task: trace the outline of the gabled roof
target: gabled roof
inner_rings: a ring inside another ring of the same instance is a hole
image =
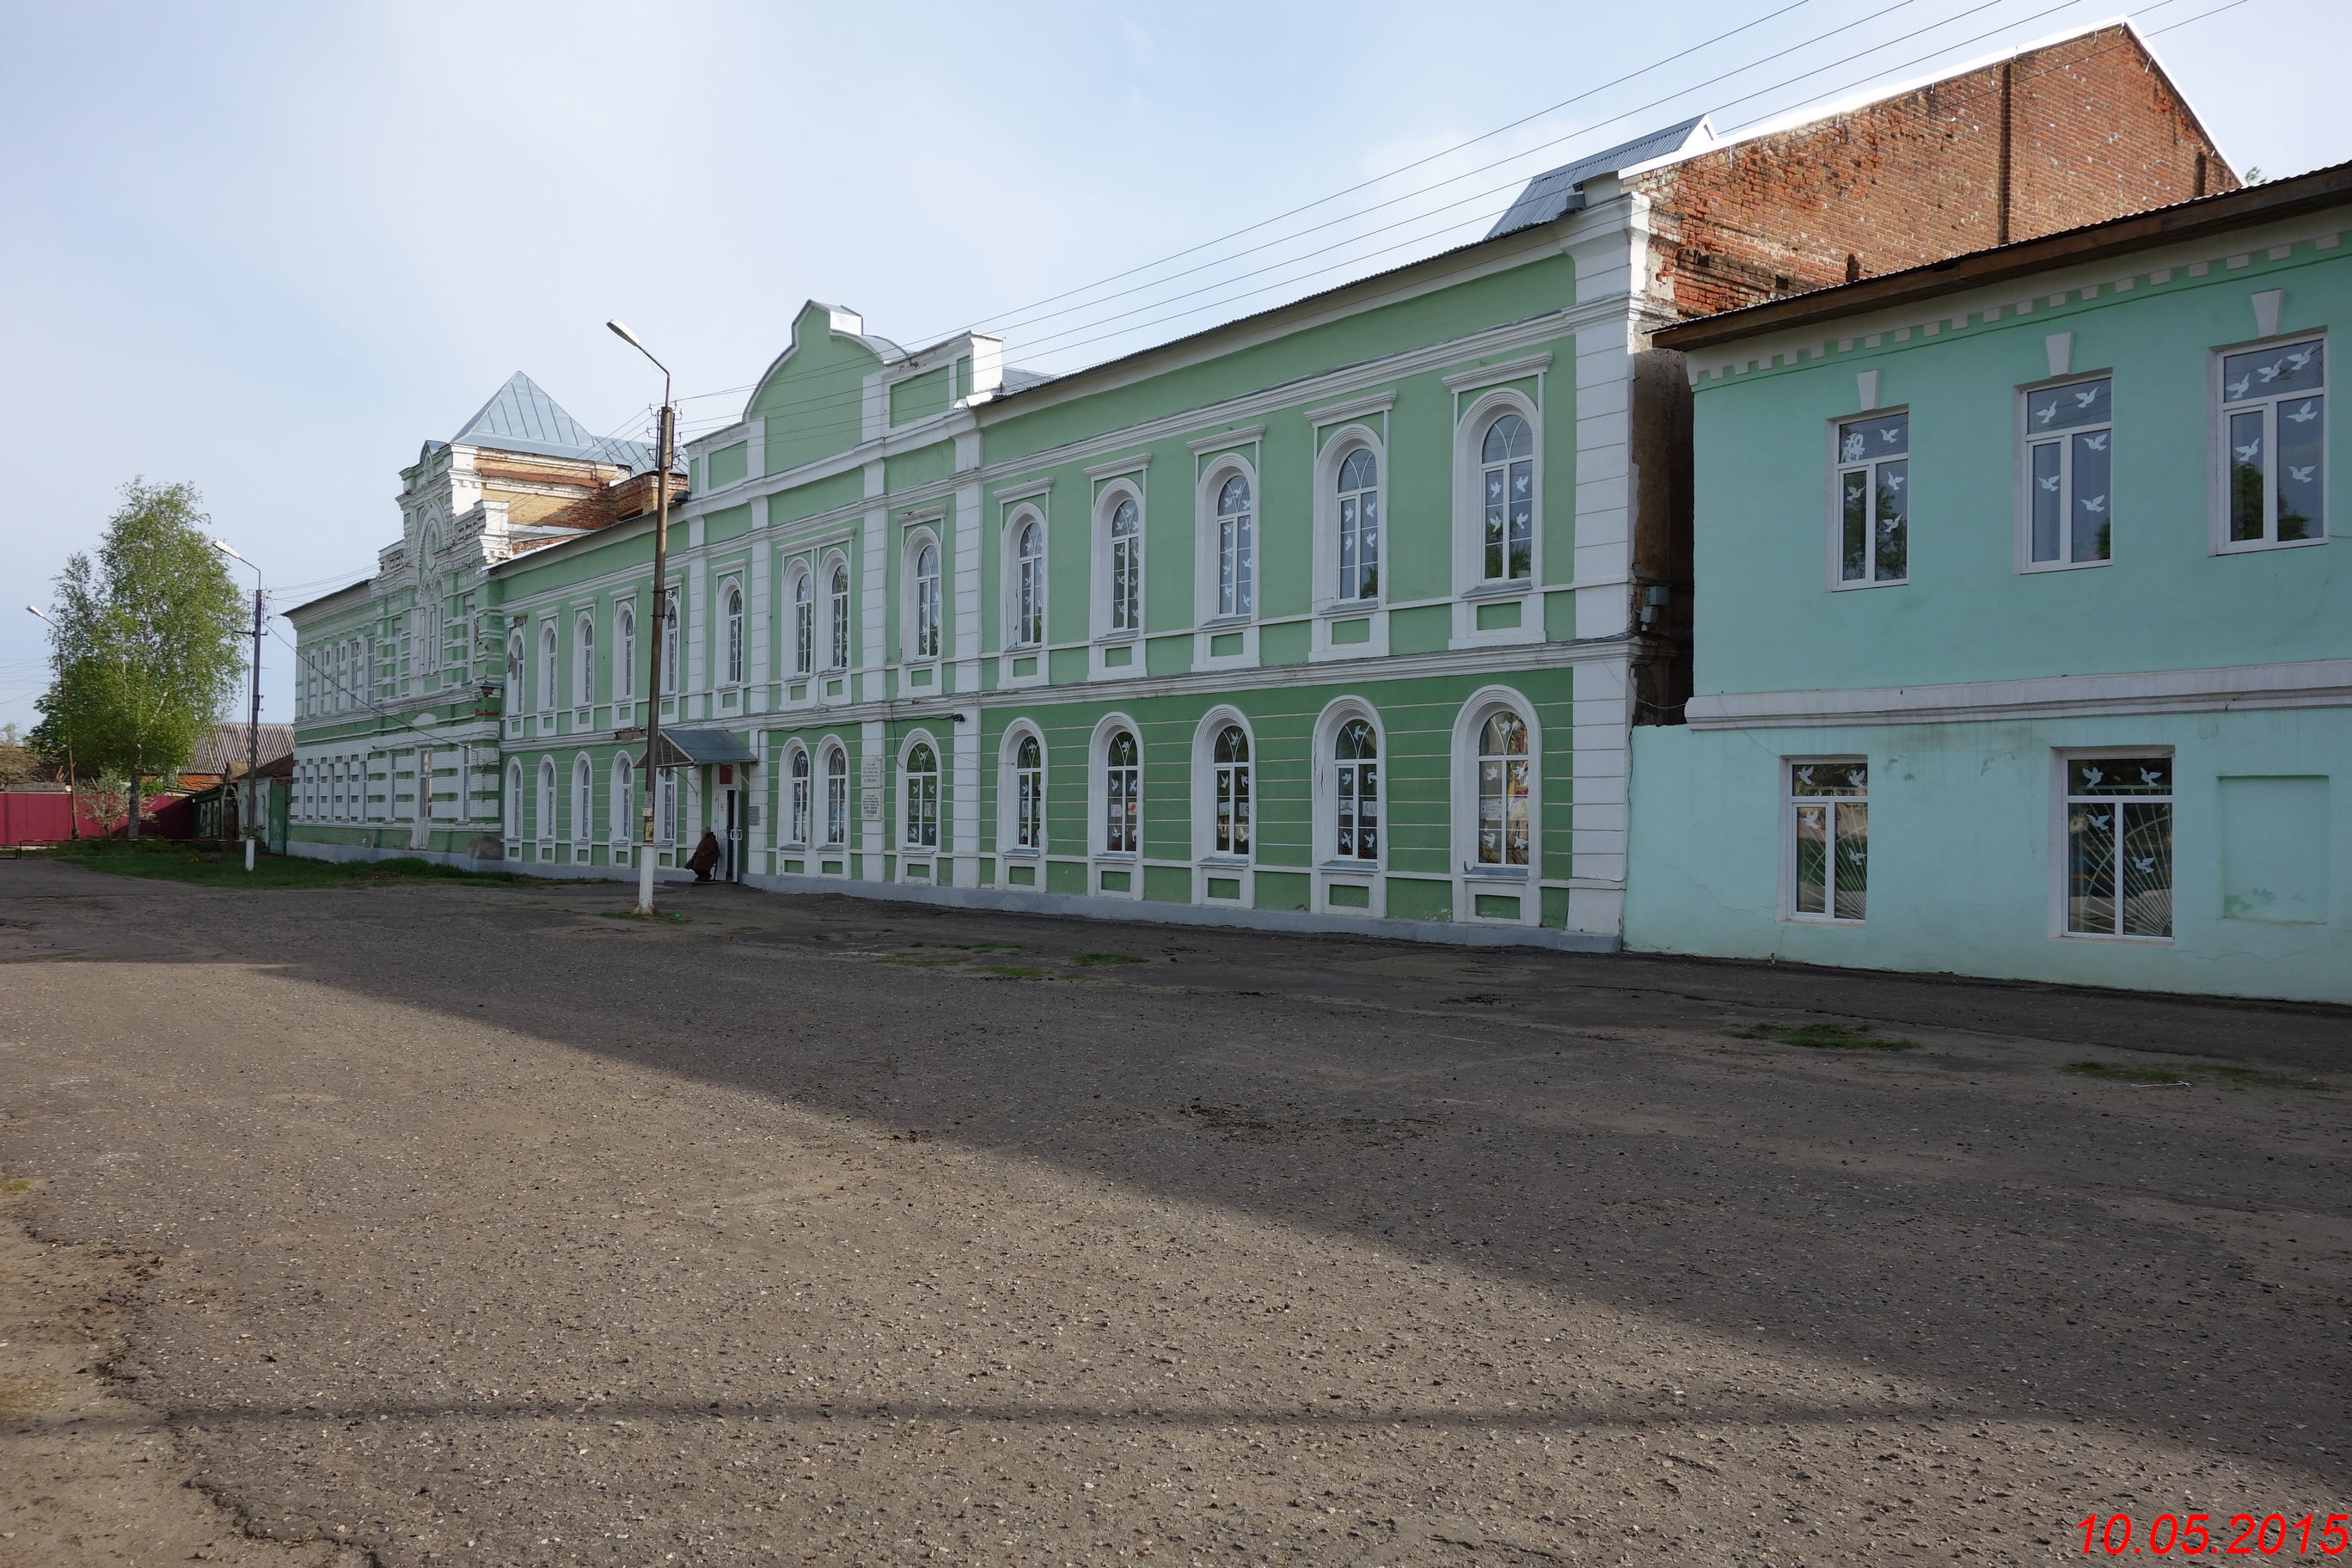
[[[1594,153],[1534,177],[1485,237],[1490,239],[1523,228],[1551,221],[1585,205],[1581,185],[1590,180],[1656,160],[1676,158],[1706,149],[1714,141],[1713,131],[1703,114]]]
[[[478,446],[501,450],[604,462],[623,466],[633,473],[652,468],[652,455],[647,444],[598,437],[584,429],[525,374],[517,372],[450,440],[449,445]]]

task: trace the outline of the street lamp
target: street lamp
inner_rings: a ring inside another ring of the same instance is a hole
[[[256,847],[254,834],[257,778],[257,731],[260,699],[258,684],[263,629],[263,592],[260,569],[221,540],[212,540],[213,547],[256,572],[257,583],[254,594],[253,647],[250,678],[250,707],[248,727],[248,767],[246,779],[245,800],[241,826],[245,842],[245,868],[249,874],[256,868]]]
[[[636,912],[642,916],[654,913],[655,809],[657,797],[656,752],[658,747],[661,659],[667,618],[666,564],[669,477],[674,435],[670,371],[621,322],[611,319],[608,329],[647,358],[664,374],[664,396],[657,423],[656,462],[657,510],[653,572],[653,619],[647,637],[649,671],[646,689],[646,711],[645,771],[646,782],[639,856],[639,902]]]
[[[67,731],[67,781],[68,788],[69,837],[79,840],[79,821],[75,768],[69,726]],[[55,634],[59,630],[54,621],[35,605],[27,605],[24,607]]]

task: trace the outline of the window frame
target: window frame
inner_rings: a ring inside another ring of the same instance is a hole
[[[2049,937],[2073,943],[2103,943],[2146,947],[2174,946],[2179,933],[2179,847],[2180,790],[2179,748],[2169,743],[2056,747],[2051,752],[2050,869]],[[2171,929],[2163,934],[2070,931],[2068,910],[2071,867],[2070,807],[2075,801],[2100,799],[2164,804],[2168,809],[2167,846],[2171,863],[2166,868],[2170,901],[2168,922]],[[2171,769],[2170,788],[2162,795],[2077,796],[2068,788],[2073,763],[2165,756]]]
[[[1097,495],[1095,509],[1094,638],[1097,643],[1128,644],[1141,640],[1148,614],[1146,570],[1148,518],[1141,485],[1132,477],[1121,477],[1105,482]],[[1120,626],[1118,565],[1121,537],[1115,532],[1121,505],[1132,504],[1135,513],[1129,578],[1133,604],[1131,624]]]
[[[1000,743],[997,853],[1025,860],[1042,859],[1050,849],[1051,826],[1047,809],[1050,753],[1040,726],[1024,718],[1008,726]],[[1020,755],[1024,742],[1036,746],[1038,758],[1034,794],[1024,795]],[[1023,843],[1028,825],[1026,810],[1034,806],[1034,842]]]
[[[722,679],[716,684],[722,689],[739,689],[744,682],[747,661],[745,615],[745,597],[740,582],[731,577],[721,581],[719,600],[722,607],[720,661]]]
[[[1327,560],[1318,563],[1318,576],[1331,586],[1328,605],[1335,611],[1355,612],[1377,607],[1384,602],[1382,570],[1385,564],[1387,463],[1383,447],[1368,426],[1349,426],[1328,439],[1324,463],[1318,465],[1318,500],[1328,533]],[[1358,587],[1361,587],[1362,502],[1369,495],[1374,515],[1370,527],[1373,542],[1373,584],[1370,592],[1348,595],[1348,506],[1350,500],[1357,501]],[[1369,488],[1343,489],[1347,467],[1360,452],[1373,463],[1374,480]]]
[[[1125,712],[1114,711],[1099,719],[1089,742],[1087,760],[1087,847],[1090,859],[1136,871],[1136,883],[1139,885],[1145,837],[1144,804],[1147,781],[1141,726]],[[1108,823],[1114,795],[1110,775],[1110,752],[1118,735],[1131,736],[1136,749],[1131,779],[1124,781],[1134,830],[1132,847],[1114,847]],[[1140,885],[1130,888],[1131,895],[1140,897]]]
[[[622,856],[635,842],[640,826],[635,795],[636,762],[626,751],[616,752],[609,765],[607,842],[614,847],[614,864],[625,864]]]
[[[1385,871],[1389,840],[1385,817],[1387,754],[1386,732],[1376,710],[1362,698],[1348,697],[1334,701],[1319,718],[1314,733],[1314,855],[1317,869],[1354,875]],[[1374,855],[1369,858],[1355,854],[1342,856],[1338,846],[1339,777],[1343,765],[1338,756],[1338,742],[1349,725],[1361,721],[1370,730],[1374,749]]]
[[[944,552],[938,531],[926,523],[908,529],[902,542],[901,659],[909,664],[935,664],[942,658],[944,640]],[[934,566],[927,580],[920,567],[926,551],[932,554]],[[924,637],[929,630],[928,647]]]
[[[574,686],[572,707],[577,710],[593,707],[594,700],[594,668],[595,647],[594,616],[593,609],[584,609],[575,616],[573,657],[572,660]]]
[[[617,602],[614,607],[614,655],[612,689],[614,702],[632,703],[635,700],[634,674],[636,653],[636,635],[634,599]]]
[[[1032,503],[1014,507],[1006,519],[1003,540],[1004,650],[1031,651],[1044,648],[1049,640],[1048,563],[1051,532],[1043,509]],[[1020,549],[1024,539],[1033,526],[1036,531],[1037,550],[1034,556],[1024,556]]]
[[[551,851],[557,840],[555,830],[558,819],[560,784],[552,753],[541,755],[539,772],[540,791],[538,800],[541,820],[534,825],[537,830],[531,837],[543,850]]]
[[[806,744],[796,739],[787,743],[778,773],[782,798],[779,816],[783,828],[779,840],[785,847],[804,849],[812,845],[816,816],[816,775],[814,759]]]
[[[786,596],[792,616],[788,630],[791,679],[804,680],[815,674],[814,657],[817,648],[816,629],[817,617],[814,590],[814,568],[809,561],[795,561],[789,572]]]
[[[1205,630],[1225,630],[1255,623],[1262,596],[1257,593],[1263,536],[1262,488],[1255,464],[1243,453],[1228,451],[1203,466],[1196,489],[1196,625]],[[1232,514],[1221,510],[1223,491],[1237,479],[1247,492],[1244,509]],[[1234,521],[1233,544],[1229,552],[1224,540],[1229,519]],[[1225,575],[1230,552],[1233,574]],[[1229,586],[1234,607],[1226,608]]]
[[[1858,927],[1867,923],[1870,784],[1876,769],[1868,755],[1853,753],[1794,754],[1780,758],[1778,774],[1780,806],[1778,816],[1780,838],[1780,919],[1786,922],[1819,926]],[[1801,910],[1797,884],[1801,867],[1798,839],[1801,809],[1816,805],[1829,806],[1829,839],[1834,856],[1839,805],[1858,805],[1864,812],[1864,914],[1855,917],[1839,914],[1833,860],[1827,887],[1824,910],[1818,912]],[[1798,769],[1822,766],[1859,766],[1864,770],[1864,786],[1860,795],[1799,795],[1796,792]]]
[[[660,635],[663,638],[662,652],[663,667],[660,697],[675,700],[684,688],[682,668],[684,640],[683,609],[679,587],[673,585],[662,591]]]
[[[1229,870],[1253,867],[1258,835],[1258,743],[1252,722],[1238,708],[1219,703],[1195,725],[1192,752],[1192,859],[1202,868]],[[1236,815],[1244,824],[1241,848],[1217,846],[1222,785],[1230,779],[1238,779],[1245,810]],[[1220,762],[1215,752],[1228,731],[1239,731],[1246,755],[1238,760]]]
[[[510,757],[506,772],[507,788],[502,836],[509,843],[518,846],[524,840],[525,815],[525,774],[521,758]],[[352,793],[348,787],[353,772],[346,761],[339,769],[338,805],[345,805]],[[355,811],[349,815],[354,819],[358,815]]]
[[[1457,904],[1454,918],[1473,922],[1522,925],[1540,924],[1540,889],[1546,856],[1544,730],[1537,703],[1526,691],[1496,684],[1474,692],[1457,710],[1451,742],[1453,851]],[[1529,858],[1525,866],[1483,863],[1479,858],[1480,766],[1483,733],[1488,718],[1506,707],[1524,724],[1528,737],[1527,785]],[[1510,889],[1522,899],[1519,917],[1477,916],[1474,898],[1484,889]]]
[[[1827,578],[1829,589],[1833,593],[1907,586],[1913,580],[1908,573],[1914,547],[1909,525],[1915,521],[1907,498],[1904,516],[1904,576],[1882,579],[1875,575],[1876,537],[1874,510],[1867,537],[1870,548],[1864,577],[1851,580],[1843,578],[1843,483],[1846,471],[1858,467],[1874,473],[1880,462],[1899,460],[1905,463],[1904,485],[1911,485],[1908,464],[1916,458],[1914,409],[1906,403],[1832,416],[1825,423],[1823,437],[1827,460]],[[1840,426],[1864,421],[1887,418],[1900,414],[1906,419],[1905,450],[1900,458],[1864,458],[1860,466],[1844,460],[1840,448]],[[1875,481],[1874,477],[1872,492],[1874,507]]]
[[[544,719],[551,719],[559,707],[561,663],[560,635],[553,616],[548,616],[541,622],[541,689],[538,695],[537,712]]]
[[[564,841],[572,847],[574,864],[584,860],[594,841],[594,769],[593,760],[585,751],[576,754],[572,771],[572,817]]]
[[[2116,374],[2110,367],[2043,379],[2017,387],[2014,397],[2016,546],[2015,569],[2021,574],[2060,572],[2112,565],[2115,553],[2115,441],[2117,424],[2114,401]],[[2075,437],[2095,434],[2103,428],[2109,435],[2108,555],[2097,558],[2073,560],[2074,443]],[[2036,395],[2103,381],[2109,384],[2109,410],[2104,425],[2070,426],[2055,436],[2037,439],[2030,425],[2030,403]],[[2061,503],[2060,541],[2063,553],[2054,561],[2037,561],[2033,558],[2034,501],[2038,480],[2034,472],[2033,452],[2040,446],[2057,446],[2061,455],[2060,485]]]
[[[910,731],[900,744],[898,771],[898,849],[905,855],[936,855],[945,851],[941,819],[943,768],[940,747],[927,729]],[[915,765],[919,752],[928,752],[930,763],[929,770],[919,770]],[[927,826],[929,836],[926,840],[919,835]]]
[[[2209,349],[2209,382],[2210,554],[2240,554],[2326,544],[2334,536],[2330,521],[2332,486],[2326,467],[2328,456],[2331,391],[2324,366],[2319,391],[2228,402],[2223,373],[2227,357],[2274,349],[2284,353],[2308,342],[2320,344],[2324,358],[2333,350],[2325,327],[2272,335]],[[2321,505],[2316,533],[2303,540],[2276,539],[2279,491],[2275,465],[2280,457],[2277,432],[2282,401],[2315,397],[2320,400]],[[2264,537],[2241,541],[2231,539],[2231,437],[2230,429],[2231,417],[2257,410],[2263,411],[2265,452]]]
[[[1545,540],[1547,524],[1548,433],[1541,404],[1517,386],[1502,384],[1454,393],[1455,422],[1454,433],[1454,589],[1456,601],[1456,647],[1542,639],[1541,615],[1529,621],[1523,611],[1520,626],[1481,633],[1475,626],[1474,605],[1490,599],[1539,595],[1548,581]],[[1485,576],[1484,441],[1495,423],[1507,414],[1516,414],[1528,425],[1533,447],[1529,570],[1527,578],[1490,580]],[[1393,538],[1390,517],[1383,517],[1383,531]],[[1384,487],[1389,454],[1382,449]],[[1540,387],[1543,378],[1529,372]],[[1391,497],[1383,494],[1384,511]]]
[[[845,553],[836,550],[824,557],[822,569],[828,585],[824,602],[827,662],[824,674],[846,674],[854,666],[856,650],[854,644],[856,580]]]
[[[822,745],[824,787],[825,835],[819,847],[828,850],[838,848],[846,856],[855,842],[855,816],[851,809],[846,744],[831,736]],[[840,837],[834,837],[836,815],[840,825]]]

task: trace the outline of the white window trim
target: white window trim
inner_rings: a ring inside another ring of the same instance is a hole
[[[1539,925],[1545,847],[1544,739],[1536,703],[1517,689],[1497,685],[1481,689],[1465,700],[1456,714],[1452,742],[1452,843],[1456,921],[1494,925]],[[1528,746],[1529,863],[1524,868],[1481,868],[1477,862],[1479,741],[1481,730],[1491,713],[1507,706],[1526,724]],[[1475,912],[1476,893],[1517,892],[1522,901],[1519,918],[1481,917]]]
[[[1860,753],[1793,754],[1780,758],[1778,775],[1780,803],[1778,817],[1780,837],[1778,919],[1783,922],[1808,926],[1857,928],[1867,924],[1868,862],[1864,870],[1865,918],[1855,920],[1835,914],[1834,869],[1827,913],[1801,912],[1796,906],[1796,815],[1798,801],[1794,792],[1793,770],[1801,766],[1860,764],[1867,769],[1864,793],[1858,798],[1866,807],[1873,800],[1871,786],[1875,782],[1876,769],[1868,755]],[[1806,797],[1826,803],[1856,799],[1851,796]],[[1832,819],[1832,854],[1834,850],[1834,823]]]
[[[1384,436],[1371,425],[1357,420],[1318,436],[1321,441],[1313,468],[1312,545],[1311,554],[1313,621],[1309,661],[1382,658],[1389,652],[1388,572],[1391,537],[1390,520],[1391,470]],[[1370,449],[1376,465],[1381,587],[1370,596],[1345,600],[1337,595],[1339,565],[1338,474],[1346,458],[1358,449]],[[1334,624],[1369,618],[1370,623],[1365,641],[1343,644],[1333,640]],[[1372,413],[1384,416],[1392,395]]]
[[[929,729],[919,728],[908,732],[901,741],[898,755],[895,821],[890,837],[900,856],[940,856],[949,852],[950,824],[948,810],[948,787],[952,776],[950,759]],[[938,843],[926,846],[914,841],[907,833],[908,806],[912,794],[908,761],[917,744],[929,746],[934,764],[936,829]]]
[[[635,600],[632,597],[616,601],[613,607],[613,674],[612,687],[614,702],[627,704],[635,701],[635,670],[637,653]]]
[[[1545,546],[1548,441],[1540,405],[1514,386],[1488,387],[1459,406],[1454,431],[1454,634],[1452,645],[1454,648],[1539,642],[1544,638],[1543,586],[1548,580]],[[1484,578],[1484,537],[1483,443],[1488,428],[1505,413],[1517,413],[1528,422],[1534,447],[1529,574],[1524,579],[1489,582]],[[1481,630],[1476,624],[1480,605],[1513,600],[1522,602],[1518,626]],[[1388,474],[1382,474],[1385,506]]]
[[[1873,576],[1849,581],[1843,578],[1843,468],[1853,466],[1843,461],[1839,447],[1839,426],[1858,421],[1914,413],[1909,404],[1895,404],[1833,416],[1825,423],[1823,437],[1826,460],[1825,562],[1826,583],[1832,593],[1907,587],[1913,581],[1908,571],[1916,553],[1916,537],[1909,532],[1909,524],[1916,516],[1906,510],[1904,548],[1906,569],[1903,578],[1882,580]],[[1902,460],[1907,464],[1916,458],[1916,421]],[[1874,509],[1872,521],[1874,538]]]
[[[2018,386],[2014,397],[2014,448],[2015,569],[2021,575],[2111,566],[2119,540],[2111,532],[2109,558],[2102,560],[2036,562],[2032,559],[2033,489],[2031,452],[2037,440],[2028,426],[2028,405],[2032,394],[2104,379],[2111,383],[2109,431],[2117,429],[2112,386],[2116,379],[2113,369],[2100,369],[2052,377]],[[2071,552],[2071,507],[2062,521],[2062,540]],[[2071,504],[2071,466],[2064,468],[2069,482],[2061,487]],[[2063,434],[2068,437],[2092,427],[2070,427]],[[2063,445],[2071,452],[2071,439]]]
[[[638,769],[635,759],[626,751],[615,754],[608,767],[608,841],[614,847],[614,864],[624,864],[623,854],[635,843],[641,829],[635,783]]]
[[[1390,839],[1388,828],[1389,740],[1379,711],[1364,698],[1349,695],[1333,700],[1318,717],[1311,736],[1310,777],[1312,910],[1320,913],[1368,919],[1384,918],[1387,860]],[[1371,726],[1378,753],[1380,820],[1378,854],[1370,860],[1339,859],[1337,847],[1337,739],[1343,726],[1359,718]],[[1334,885],[1368,889],[1366,906],[1334,906],[1328,893]]]
[[[574,687],[572,707],[575,710],[575,728],[584,728],[589,721],[589,710],[594,704],[595,645],[594,615],[592,608],[579,612],[574,620],[573,674]]]
[[[525,772],[520,757],[509,760],[507,771],[507,797],[501,833],[511,853],[517,853],[523,838],[525,795]],[[341,770],[342,777],[339,782],[347,787],[352,776],[352,771],[347,763]],[[345,805],[351,805],[352,791],[346,787],[341,791]],[[355,820],[359,813],[351,810],[347,816]]]
[[[1260,837],[1259,809],[1260,752],[1254,725],[1240,710],[1226,703],[1213,707],[1196,727],[1192,752],[1192,857],[1197,868],[1196,900],[1207,901],[1206,879],[1209,875],[1242,878],[1242,903],[1255,904],[1251,874]],[[1249,748],[1250,792],[1250,849],[1244,852],[1220,851],[1214,847],[1216,792],[1214,750],[1218,736],[1229,726],[1242,730]]]
[[[1096,675],[1120,678],[1144,673],[1139,663],[1113,666],[1104,664],[1105,649],[1113,647],[1136,647],[1135,659],[1139,659],[1149,606],[1148,556],[1149,514],[1139,476],[1122,477],[1102,483],[1093,508],[1092,545],[1090,571],[1091,625]],[[1137,625],[1129,628],[1112,628],[1112,577],[1111,521],[1121,501],[1131,500],[1137,509],[1135,574]]]
[[[1195,491],[1194,564],[1195,568],[1195,668],[1255,667],[1259,657],[1259,627],[1263,613],[1263,574],[1265,528],[1262,486],[1255,464],[1241,451],[1225,451],[1203,466]],[[1224,615],[1219,610],[1220,555],[1218,490],[1234,476],[1247,483],[1251,498],[1251,608],[1245,613]],[[1213,655],[1214,639],[1238,633],[1244,637],[1240,650]]]
[[[784,573],[784,616],[782,662],[788,682],[803,682],[814,678],[817,671],[817,657],[821,647],[822,616],[816,597],[814,564],[808,557],[793,557]],[[808,594],[810,632],[808,660],[803,665],[800,656],[797,595],[804,584]]]
[[[822,785],[816,758],[804,742],[796,738],[785,742],[777,765],[776,847],[781,851],[804,851],[814,843],[818,826]],[[807,758],[809,800],[806,832],[794,835],[792,790],[793,766],[795,758]]]
[[[836,547],[821,555],[816,581],[825,584],[818,598],[819,611],[817,618],[823,636],[821,650],[823,658],[814,678],[845,675],[857,666],[858,650],[855,636],[857,587],[856,576],[846,552]],[[848,572],[847,591],[840,599],[846,610],[845,626],[836,628],[836,620],[845,618],[837,612],[833,582],[836,567]],[[833,662],[836,647],[845,650],[845,661],[838,664]]]
[[[813,775],[812,856],[837,853],[842,858],[842,877],[849,873],[848,857],[857,851],[860,826],[858,790],[848,745],[838,734],[827,734],[820,740],[815,752],[817,761]],[[835,754],[843,761],[843,838],[831,839],[830,763]]]
[[[2181,795],[2177,746],[2168,743],[2053,748],[2050,765],[2047,936],[2068,943],[2162,948],[2176,945],[2180,924],[2179,847]],[[2160,936],[2070,931],[2066,927],[2068,866],[2068,765],[2074,761],[2158,755],[2173,760],[2172,790],[2168,799],[2173,809],[2173,935]]]
[[[1145,805],[1149,798],[1149,775],[1142,726],[1126,712],[1114,710],[1099,719],[1089,739],[1087,750],[1087,843],[1091,868],[1089,892],[1107,898],[1141,900],[1144,876],[1142,846],[1146,836]],[[1134,736],[1137,743],[1136,813],[1139,847],[1133,851],[1112,851],[1108,848],[1108,815],[1109,797],[1107,776],[1108,746],[1112,736],[1123,731]],[[1101,873],[1104,869],[1130,872],[1129,889],[1124,892],[1102,889]]]
[[[712,684],[721,691],[739,689],[744,684],[750,662],[748,597],[739,578],[731,575],[721,579],[716,599],[719,607],[716,664],[719,679]]]
[[[1034,721],[1021,718],[1007,726],[1000,745],[999,767],[997,851],[1000,856],[1024,861],[1044,860],[1051,841],[1050,816],[1040,816],[1045,843],[1033,847],[1019,846],[1018,756],[1022,739],[1035,739],[1039,749],[1041,790],[1050,780],[1050,752],[1043,731]]]
[[[1050,584],[1051,530],[1043,497],[1011,507],[1003,521],[1000,550],[1002,604],[1000,628],[1001,651],[1006,655],[1038,656],[1040,667],[1030,676],[1013,677],[1009,658],[1001,668],[1000,684],[1042,682],[1045,678],[1043,658],[1051,636]],[[1022,637],[1019,540],[1024,529],[1034,521],[1040,530],[1038,589],[1044,610],[1043,636],[1033,641]]]
[[[565,840],[572,847],[572,858],[575,864],[588,859],[595,839],[593,832],[595,768],[593,760],[585,751],[576,753],[572,771],[572,816]]]
[[[542,754],[539,773],[539,791],[537,803],[541,818],[535,825],[534,840],[542,849],[541,860],[550,858],[557,839],[555,832],[561,798],[561,785],[552,754]]]
[[[2335,536],[2332,519],[2336,489],[2334,473],[2325,475],[2323,509],[2318,537],[2296,541],[2231,541],[2229,536],[2229,458],[2228,416],[2223,400],[2222,373],[2225,356],[2275,347],[2284,349],[2311,341],[2324,343],[2332,360],[2334,348],[2325,329],[2307,329],[2209,349],[2208,382],[2210,554],[2242,554],[2327,544]],[[2334,392],[2332,372],[2328,382],[2315,395],[2322,397],[2322,451],[2333,457],[2329,436]],[[2276,530],[2275,481],[2272,483],[2266,530]],[[2273,459],[2276,448],[2275,418],[2270,421]]]
[[[937,668],[948,645],[946,597],[949,583],[949,566],[940,532],[934,524],[927,522],[908,527],[902,537],[900,555],[899,658],[906,667]],[[937,586],[938,647],[932,653],[921,653],[917,648],[920,596],[918,564],[926,545],[938,552],[940,569]]]
[[[541,689],[538,695],[537,710],[543,719],[551,720],[559,706],[561,671],[560,634],[553,617],[550,616],[540,623],[540,675]]]

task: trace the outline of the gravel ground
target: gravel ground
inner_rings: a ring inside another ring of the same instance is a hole
[[[1853,1564],[2079,1560],[2085,1514],[2345,1512],[2352,1379],[2352,1015],[1969,983],[944,912],[877,902],[681,889],[685,924],[627,921],[616,886],[223,893],[0,860],[0,1168],[18,1229],[0,1266],[0,1564],[178,1561],[639,1564],[795,1562]],[[1868,1027],[1913,1049],[1821,1049],[1726,1034],[1759,1023]],[[2187,1089],[2062,1070],[2085,1058],[2179,1079]]]

